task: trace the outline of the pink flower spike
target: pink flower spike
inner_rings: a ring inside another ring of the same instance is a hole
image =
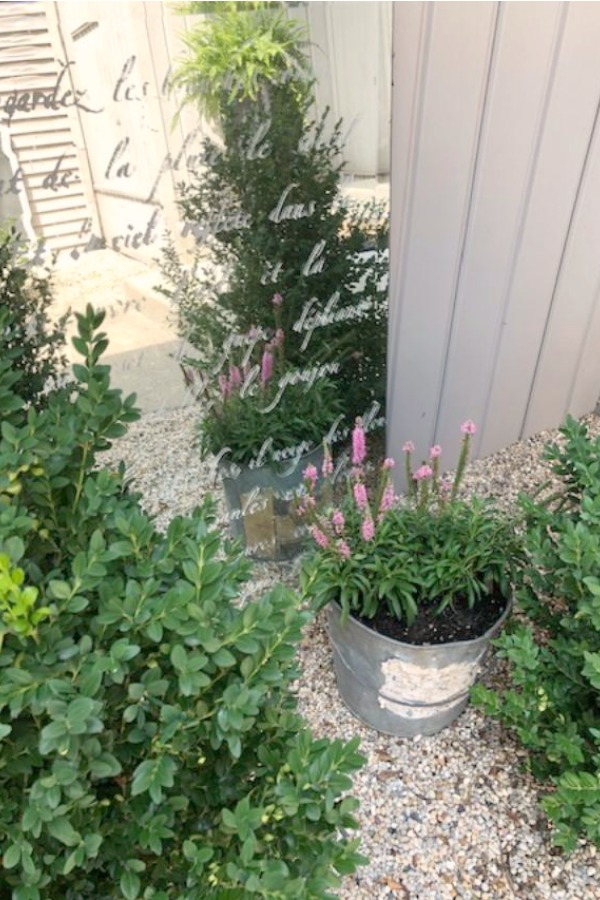
[[[404,443],[402,447],[402,451],[409,454],[414,452],[415,450],[415,446],[413,442],[412,441],[408,441]]]
[[[361,528],[361,533],[363,540],[368,541],[372,540],[375,535],[375,527],[372,518],[368,517],[363,520]]]
[[[368,503],[367,493],[365,485],[361,483],[358,483],[354,485],[353,491],[356,504],[359,510],[365,509]]]
[[[394,489],[392,484],[388,483],[385,488],[381,499],[379,511],[380,514],[385,512],[390,509],[394,505],[395,499]]]
[[[323,549],[327,548],[329,544],[329,538],[324,534],[325,533],[314,524],[311,528],[311,534],[316,543]]]
[[[330,453],[328,448],[326,448],[322,465],[322,473],[323,477],[328,477],[332,475],[334,470],[333,461]]]
[[[352,449],[353,447],[352,461],[353,465],[358,466],[362,465],[366,457],[366,440],[361,418],[357,417],[354,429],[352,433]]]
[[[273,295],[272,302],[273,306],[278,307],[280,307],[283,303],[283,296],[278,292]]]
[[[429,453],[430,459],[435,459],[441,456],[442,452],[442,449],[440,445],[435,445],[431,447]]]
[[[383,460],[382,469],[384,470],[388,470],[394,468],[395,464],[395,460],[392,458],[387,458]]]
[[[337,534],[341,534],[344,528],[345,524],[345,519],[343,513],[339,510],[335,510],[332,515],[332,523]]]
[[[445,494],[449,494],[452,489],[452,482],[447,479],[443,479],[440,483],[440,490]]]
[[[413,475],[413,479],[417,481],[431,477],[433,473],[433,471],[431,467],[427,465],[423,465],[418,469],[417,469]]]
[[[238,366],[231,366],[229,372],[229,379],[231,387],[239,387],[243,382],[242,374]]]
[[[273,373],[273,355],[269,350],[265,350],[263,354],[261,368],[261,382],[263,386],[269,381]]]
[[[343,540],[338,543],[338,550],[343,559],[348,560],[351,556],[351,552],[349,547],[347,543]]]
[[[461,426],[461,432],[466,435],[473,435],[477,432],[477,427],[472,420],[466,420]]]
[[[311,464],[303,471],[303,476],[304,480],[310,482],[310,485],[313,489],[318,479],[318,471],[316,467]]]
[[[281,346],[283,343],[285,336],[283,329],[279,328],[276,332],[274,337],[272,340],[271,345],[275,348]]]

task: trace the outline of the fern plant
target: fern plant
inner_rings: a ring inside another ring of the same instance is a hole
[[[188,52],[174,73],[173,86],[185,89],[185,102],[197,105],[208,118],[219,121],[226,108],[246,100],[257,101],[262,88],[282,79],[293,82],[295,91],[302,93],[307,90],[309,71],[303,48],[307,39],[306,31],[300,23],[286,17],[283,4],[254,2],[243,3],[229,2],[191,3],[182,8],[185,13],[209,13],[204,20],[182,37]]]

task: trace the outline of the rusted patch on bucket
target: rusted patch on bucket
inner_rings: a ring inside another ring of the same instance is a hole
[[[414,718],[431,715],[435,706],[438,712],[449,709],[464,697],[474,682],[479,668],[479,660],[459,662],[438,668],[426,668],[398,658],[390,658],[381,664],[383,683],[379,691],[379,706],[397,712],[402,707],[402,714]],[[410,707],[412,712],[408,713],[406,707]]]

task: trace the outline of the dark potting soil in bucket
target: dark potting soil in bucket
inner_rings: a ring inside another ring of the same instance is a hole
[[[370,619],[354,615],[355,619],[365,626],[380,634],[402,642],[417,645],[433,645],[474,639],[486,633],[502,615],[509,602],[495,584],[494,590],[479,601],[470,610],[466,596],[460,596],[439,614],[435,613],[441,601],[424,603],[419,605],[416,619],[410,626],[396,619],[384,606],[380,607],[374,618]]]

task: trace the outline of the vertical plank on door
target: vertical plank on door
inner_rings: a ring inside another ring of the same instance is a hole
[[[513,260],[519,249],[521,232],[527,213],[528,189],[535,166],[538,135],[543,124],[544,106],[561,19],[560,4],[500,4],[499,15],[469,214],[441,394],[435,441],[443,446],[446,460],[457,459],[460,443],[459,424],[469,417],[480,426],[472,448],[476,454],[484,433],[496,350],[503,335],[507,301],[510,294]]]
[[[402,236],[400,277],[396,281],[391,299],[390,351],[395,358],[390,370],[388,405],[391,410],[391,441],[396,444],[411,437],[422,455],[433,439],[445,357],[451,327],[455,293],[466,226],[497,11],[497,4],[432,4],[427,10],[427,43],[421,57],[415,90],[419,95],[417,150],[410,162],[410,207]],[[409,117],[398,105],[406,101],[410,91],[395,88],[410,74],[397,50],[395,54],[393,114],[405,120]],[[394,31],[398,47],[409,3],[396,16]],[[403,212],[397,208],[396,179],[392,177],[392,220]],[[394,145],[392,166],[403,165],[396,157],[398,150]]]
[[[554,302],[555,289],[597,108],[600,77],[600,56],[597,49],[600,36],[600,12],[596,4],[564,4],[564,23],[559,40],[553,80],[549,87],[546,116],[541,126],[537,163],[532,173],[527,215],[515,265],[508,306],[489,398],[485,428],[480,448],[482,455],[527,435],[533,421],[550,426],[559,424],[562,414],[548,409],[548,416],[542,409],[539,396],[549,394],[551,387],[538,382],[535,416],[527,424],[527,412]],[[575,361],[571,354],[570,365]]]

